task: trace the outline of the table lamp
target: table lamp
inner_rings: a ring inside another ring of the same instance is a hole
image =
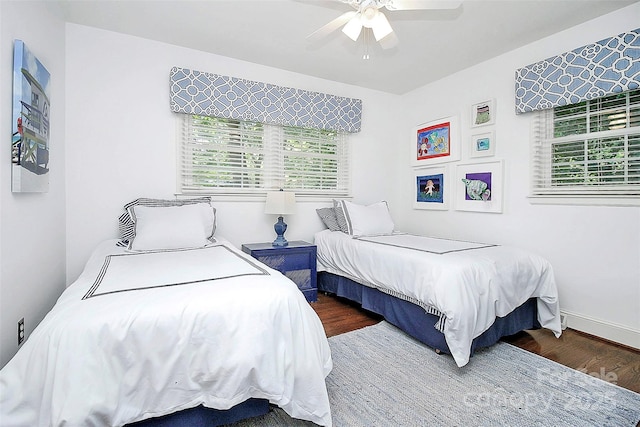
[[[287,229],[287,225],[283,220],[283,215],[295,213],[295,193],[281,190],[279,191],[267,192],[265,211],[266,214],[274,214],[279,215],[278,220],[273,227],[278,237],[271,243],[275,247],[284,247],[288,245],[288,241],[284,238],[284,234]]]

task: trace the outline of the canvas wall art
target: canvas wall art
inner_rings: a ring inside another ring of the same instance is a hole
[[[29,50],[22,40],[14,40],[13,74],[12,136],[11,146],[12,178],[12,192],[47,192],[49,187],[49,174],[50,74],[40,61]]]

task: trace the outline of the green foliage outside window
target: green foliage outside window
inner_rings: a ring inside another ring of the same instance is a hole
[[[579,103],[555,108],[554,115],[553,137],[556,141],[551,144],[552,165],[551,176],[553,186],[575,186],[640,184],[640,89],[618,94]]]
[[[333,131],[273,125],[230,119],[191,115],[184,118],[183,140],[180,159],[182,192],[199,191],[237,190],[246,192],[283,188],[301,193],[318,194],[348,194],[348,187],[348,149],[344,134]]]

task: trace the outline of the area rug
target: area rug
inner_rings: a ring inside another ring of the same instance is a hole
[[[500,342],[489,348],[477,351],[465,367],[459,369],[450,356],[440,355],[383,320],[379,324],[329,338],[335,368],[326,379],[334,427],[393,426],[628,426],[635,427],[640,420],[640,395],[606,381],[616,376],[604,374],[605,380],[574,370],[506,343]],[[276,408],[264,416],[242,421],[233,426],[251,427],[258,426],[313,426],[313,423],[292,419],[282,409]]]

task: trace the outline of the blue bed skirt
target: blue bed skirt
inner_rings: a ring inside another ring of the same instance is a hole
[[[231,424],[243,419],[259,416],[265,414],[269,411],[269,402],[265,399],[250,399],[227,410],[220,410],[208,408],[201,406],[194,408],[188,409],[164,416],[150,419],[134,423],[128,424],[124,427],[212,427]]]
[[[444,335],[434,327],[438,320],[437,316],[425,312],[423,308],[410,302],[392,296],[370,287],[364,286],[347,278],[326,272],[318,272],[318,290],[336,295],[358,303],[365,309],[383,316],[386,321],[398,327],[410,335],[439,352],[450,354]],[[501,338],[529,329],[539,329],[540,325],[537,319],[537,304],[535,298],[531,298],[508,315],[504,317],[498,317],[490,328],[472,341],[471,356],[476,349],[491,346]]]

